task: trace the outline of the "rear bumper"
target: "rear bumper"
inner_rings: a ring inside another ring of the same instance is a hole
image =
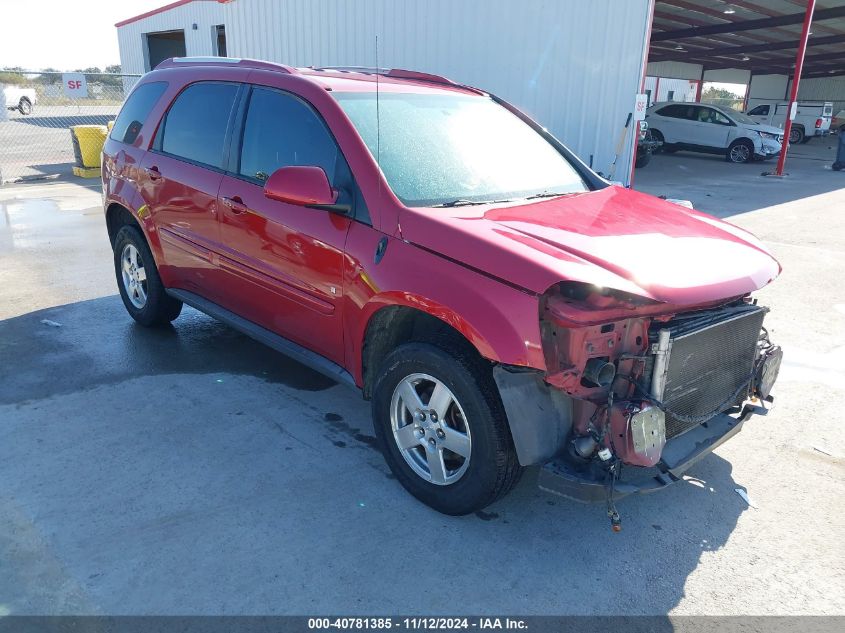
[[[646,469],[628,466],[623,473],[636,472],[631,479],[624,478],[614,485],[614,500],[635,494],[644,494],[660,490],[678,481],[689,468],[739,432],[747,419],[755,414],[765,415],[767,409],[747,404],[736,417],[726,414],[718,414],[703,424],[668,441],[663,449],[661,459],[655,468]],[[604,502],[606,498],[606,480],[589,473],[578,472],[561,458],[544,465],[539,473],[538,486],[545,491],[577,501],[587,503]],[[637,470],[641,472],[640,477],[636,475]]]

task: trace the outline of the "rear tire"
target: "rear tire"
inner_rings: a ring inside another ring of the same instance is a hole
[[[380,365],[373,390],[372,408],[375,433],[386,461],[397,480],[416,498],[436,510],[448,515],[465,515],[482,509],[508,493],[519,480],[522,470],[517,459],[504,410],[488,364],[472,353],[450,346],[454,351],[448,353],[436,345],[425,343],[409,343],[396,348]]]
[[[648,151],[650,152],[638,153],[636,158],[635,165],[636,168],[641,168],[646,166],[650,161],[652,156],[652,152]]]
[[[32,110],[32,105],[28,98],[22,97],[19,102],[18,109],[22,115],[28,116],[27,115],[31,114]]]
[[[794,144],[805,143],[805,133],[803,127],[799,126],[793,126],[790,131],[789,140],[790,143]]]
[[[754,148],[752,143],[746,139],[740,139],[733,142],[729,147],[725,155],[727,162],[737,163],[737,164],[750,162],[754,157]]]
[[[114,239],[114,262],[117,281],[123,303],[132,318],[140,324],[148,327],[163,326],[168,324],[179,316],[182,308],[182,302],[168,295],[162,283],[149,247],[138,229],[132,226],[123,226]]]
[[[665,138],[661,132],[657,129],[649,128],[648,133],[652,135],[653,139],[663,143],[663,144],[656,149],[653,153],[665,153],[669,154],[673,153],[677,150],[672,146],[665,143]]]

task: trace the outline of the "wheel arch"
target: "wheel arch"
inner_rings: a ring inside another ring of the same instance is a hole
[[[466,324],[459,324],[455,321],[463,321],[458,317],[447,319],[443,313],[436,316],[429,312],[405,304],[393,303],[382,305],[373,310],[366,323],[360,348],[360,368],[364,398],[371,398],[373,383],[381,363],[394,349],[403,344],[413,342],[433,343],[441,347],[456,346],[481,358],[485,357],[483,351],[490,355],[492,349],[477,335],[468,338]]]
[[[120,229],[125,225],[133,226],[139,229],[146,239],[146,234],[137,218],[127,207],[120,203],[116,202],[112,202],[107,206],[106,213],[106,225],[110,243],[113,245],[116,236]]]
[[[527,342],[503,313],[485,312],[484,323],[472,323],[459,311],[422,297],[406,293],[386,293],[373,298],[362,311],[362,326],[355,339],[357,349],[353,366],[365,398],[370,397],[374,380],[381,362],[393,349],[406,342],[428,342],[444,347],[461,349],[489,362],[501,362],[528,366],[536,363],[536,358],[527,352]]]

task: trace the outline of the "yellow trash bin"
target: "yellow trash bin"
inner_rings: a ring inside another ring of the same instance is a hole
[[[103,125],[78,125],[70,128],[76,162],[78,167],[87,168],[99,168],[102,149],[107,135],[107,127]]]

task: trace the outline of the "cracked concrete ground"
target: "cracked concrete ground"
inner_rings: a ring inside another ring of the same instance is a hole
[[[826,146],[812,143],[797,149],[789,180],[763,179],[761,165],[734,166],[712,157],[681,153],[657,157],[637,174],[637,188],[685,198],[758,234],[783,262],[784,275],[758,296],[773,309],[767,320],[774,340],[786,348],[786,361],[771,415],[750,420],[741,434],[694,467],[687,480],[658,494],[621,501],[624,532],[611,534],[602,507],[578,505],[540,492],[530,470],[513,494],[478,515],[451,519],[427,509],[401,490],[373,445],[369,406],[354,393],[188,308],[169,330],[147,331],[131,322],[118,298],[97,188],[63,181],[0,188],[0,614],[370,614],[374,613],[655,614],[842,614],[845,610],[845,562],[842,490],[845,477],[845,435],[841,415],[845,382],[845,175],[825,170]],[[755,507],[749,507],[734,489],[744,488]]]

